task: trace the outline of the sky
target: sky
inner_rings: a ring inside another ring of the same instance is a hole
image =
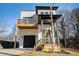
[[[20,11],[23,10],[35,10],[35,6],[41,6],[39,5],[44,6],[50,6],[52,4],[48,3],[0,3],[0,21],[5,20],[6,20],[7,24],[7,34],[11,33],[12,30],[16,23],[16,21],[19,17],[20,19]],[[67,4],[67,6],[65,6],[65,9],[68,9],[70,12],[72,9],[79,8],[79,4],[77,3],[69,3],[71,4]],[[59,9],[65,5],[63,3],[57,3],[53,5],[59,6]]]

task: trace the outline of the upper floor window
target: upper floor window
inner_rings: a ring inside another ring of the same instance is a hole
[[[39,13],[42,15],[44,15],[44,12]]]
[[[53,16],[53,11],[52,14]],[[51,15],[51,12],[50,13]]]
[[[48,12],[45,12],[45,15],[48,15]]]
[[[53,16],[53,11],[52,14]]]

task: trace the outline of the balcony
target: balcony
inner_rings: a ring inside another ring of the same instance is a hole
[[[30,29],[37,29],[37,19],[29,18],[26,18],[22,19],[18,19],[17,22],[17,27],[27,29],[25,28]]]
[[[51,23],[51,19],[50,15],[38,15],[38,22],[40,25],[41,21],[42,19],[44,23],[45,24],[50,24]],[[63,15],[52,15],[53,22],[56,22],[57,18],[58,19]]]

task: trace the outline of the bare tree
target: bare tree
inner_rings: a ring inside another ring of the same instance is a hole
[[[65,45],[66,48],[67,44],[67,38],[69,38],[70,34],[73,30],[73,32],[76,32],[74,30],[75,26],[75,22],[74,21],[75,17],[71,14],[71,11],[70,13],[67,9],[67,12],[66,9],[63,13],[62,17],[61,17],[59,22],[61,26],[59,26],[59,30],[61,33],[63,37]],[[74,36],[74,33],[72,33],[71,36],[73,34]],[[70,29],[71,31],[69,31]]]
[[[5,20],[1,20],[0,23],[0,39],[4,36],[6,35],[4,35],[7,31],[7,21]]]
[[[75,19],[74,19],[76,27],[75,39],[73,40],[75,47],[79,48],[79,8],[75,9],[73,9],[71,13],[74,15]]]

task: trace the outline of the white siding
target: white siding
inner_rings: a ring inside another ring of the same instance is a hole
[[[45,15],[45,12],[49,12],[47,13],[50,14],[50,10],[38,10],[38,14],[41,14],[41,12],[44,12]],[[56,14],[56,10],[52,10],[53,14]]]
[[[21,36],[20,37],[19,44],[19,48],[23,48],[23,43],[24,35],[35,35],[35,39],[37,42],[37,31],[38,33],[37,29],[20,29]]]
[[[42,25],[38,25],[38,39],[39,41],[42,37],[41,26]],[[43,25],[43,29],[45,29],[49,28],[50,25]]]
[[[37,29],[22,29],[21,32],[23,35],[37,35]]]
[[[35,11],[21,11],[21,19],[24,17],[30,17],[34,15],[35,13]]]

